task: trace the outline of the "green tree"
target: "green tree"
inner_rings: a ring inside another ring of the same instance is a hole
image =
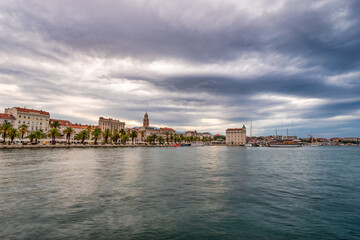
[[[97,141],[100,137],[102,133],[100,128],[95,128],[92,133],[92,134],[94,141],[95,146],[97,143]]]
[[[35,133],[32,133],[28,135],[27,138],[29,138],[31,145],[33,142],[33,141],[36,137]]]
[[[26,134],[28,127],[28,126],[24,124],[20,126],[19,129],[19,130],[21,134],[21,139],[24,139],[24,135]]]
[[[50,125],[51,128],[59,128],[60,126],[60,122],[58,121],[53,121]]]
[[[5,140],[9,131],[12,127],[12,124],[10,123],[2,123],[4,124],[0,125],[0,131],[2,135],[4,141],[4,145],[6,143]]]
[[[90,125],[86,127],[88,128],[86,129],[88,134],[88,138],[91,139],[92,126]]]
[[[63,131],[63,135],[64,133],[66,136],[66,138],[69,144],[70,144],[70,142],[71,134],[75,132],[74,131],[72,127],[68,127]]]
[[[15,138],[20,138],[21,135],[19,131],[15,128],[10,128],[8,132],[8,135],[11,140],[12,145],[13,143]]]
[[[56,143],[55,139],[56,137],[60,137],[61,135],[61,134],[58,128],[53,128],[49,130],[48,135],[48,136],[52,138],[52,144],[55,144]]]
[[[108,143],[108,139],[112,137],[111,130],[109,129],[105,129],[103,135],[104,141],[106,145]]]
[[[169,132],[166,132],[166,142],[169,143]]]
[[[77,140],[81,140],[81,143],[84,144],[85,139],[88,139],[88,134],[87,130],[82,130],[81,132],[76,135],[76,138]]]
[[[141,131],[141,141],[144,142],[145,131]]]
[[[39,130],[37,130],[34,132],[35,136],[35,144],[39,143],[38,142],[38,140],[43,139],[47,137],[46,133],[41,129]]]
[[[159,142],[160,144],[164,144],[165,140],[164,138],[160,136],[159,138]]]
[[[173,142],[174,138],[173,134],[171,133],[170,137],[170,141]]]
[[[132,142],[133,145],[134,143],[134,139],[137,138],[138,134],[137,131],[132,131],[130,135]]]
[[[125,145],[127,141],[129,141],[130,138],[129,137],[127,134],[125,134],[121,136],[122,141]]]
[[[117,129],[115,129],[113,134],[112,139],[114,143],[117,143],[119,138],[120,138],[120,135]]]

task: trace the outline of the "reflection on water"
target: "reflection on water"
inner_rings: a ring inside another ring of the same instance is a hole
[[[0,239],[58,239],[62,238],[119,239],[240,239],[341,239],[359,238],[360,213],[358,206],[360,199],[360,177],[359,148],[337,147],[329,147],[288,149],[225,147],[212,147],[95,149],[50,149],[4,150],[0,151]]]

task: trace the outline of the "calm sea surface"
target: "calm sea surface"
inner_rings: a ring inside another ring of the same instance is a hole
[[[178,148],[58,149],[0,150],[0,239],[360,239],[360,147],[307,147],[292,149],[269,148],[219,147],[184,147]]]

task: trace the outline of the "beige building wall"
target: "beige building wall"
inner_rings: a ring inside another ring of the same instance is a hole
[[[107,118],[100,117],[98,123],[98,125],[102,132],[106,129],[110,129],[113,133],[115,129],[116,130],[120,131],[121,129],[125,129],[125,122],[121,122],[121,121],[115,119]]]
[[[243,128],[239,128],[227,129],[226,132],[226,144],[229,145],[245,145],[246,143],[246,129],[244,126]]]
[[[14,126],[14,128],[18,128],[22,125],[24,124],[28,126],[28,132],[32,132],[41,129],[45,131],[45,132],[49,130],[49,123],[50,113],[45,111],[39,110],[30,109],[15,107],[11,108],[6,108],[4,113],[13,115],[16,119]]]

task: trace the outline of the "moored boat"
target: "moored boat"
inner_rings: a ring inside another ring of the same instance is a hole
[[[288,148],[297,147],[302,147],[303,145],[302,143],[293,141],[294,140],[276,140],[278,141],[271,142],[269,143],[269,147],[284,147]]]

